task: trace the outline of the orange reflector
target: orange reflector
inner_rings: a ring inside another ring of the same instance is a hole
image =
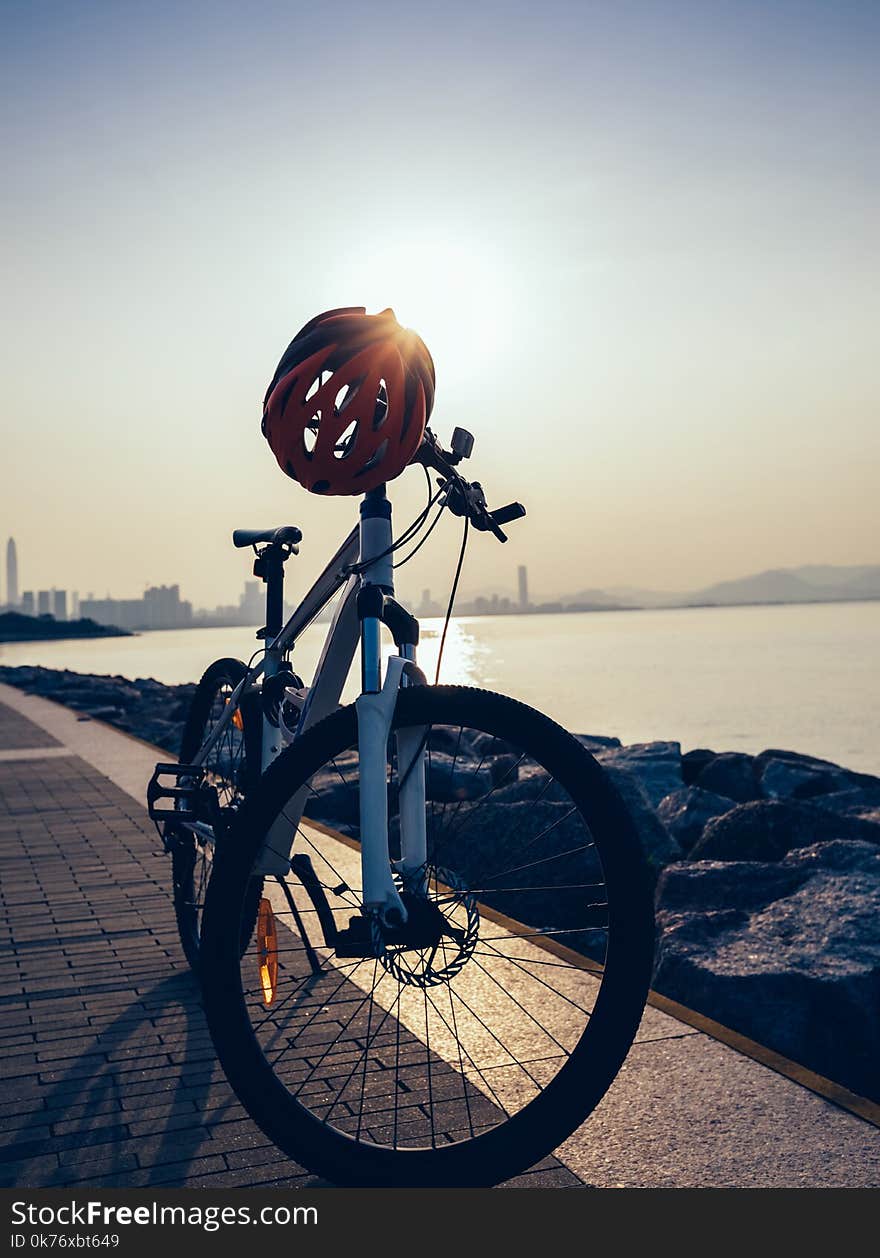
[[[233,725],[239,730],[243,732],[244,726],[242,714],[240,708],[236,708],[232,718]]]
[[[274,915],[269,899],[262,898],[259,906],[256,931],[259,974],[264,1003],[267,1008],[274,1002],[277,991],[278,963],[277,954],[277,935]]]

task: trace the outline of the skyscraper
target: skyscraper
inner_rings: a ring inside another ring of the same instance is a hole
[[[37,612],[38,616],[51,615],[51,595],[49,590],[41,590],[37,592]]]
[[[524,611],[529,607],[528,596],[528,592],[527,569],[525,565],[519,565],[518,570],[519,604],[520,610]]]
[[[67,590],[62,590],[54,589],[52,593],[53,595],[53,606],[52,610],[56,620],[67,621]]]
[[[6,561],[7,574],[6,591],[6,600],[10,607],[17,607],[19,603],[18,574],[17,552],[14,538],[10,537],[7,544]]]

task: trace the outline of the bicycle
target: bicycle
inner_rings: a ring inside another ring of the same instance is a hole
[[[454,599],[471,525],[506,542],[503,526],[526,514],[518,503],[490,512],[480,483],[466,481],[457,468],[472,453],[473,437],[457,428],[446,451],[427,428],[415,460],[440,480],[420,518],[395,542],[384,484],[363,495],[359,521],[286,624],[281,624],[284,566],[302,540],[298,528],[234,533],[235,546],[254,546],[268,593],[263,655],[250,666],[223,660],[207,671],[201,707],[187,728],[186,763],[158,766],[150,785],[150,811],[180,843],[189,947],[200,968],[209,1030],[228,1081],[253,1119],[284,1153],[337,1184],[490,1185],[522,1171],[556,1148],[590,1114],[615,1077],[637,1033],[654,960],[651,883],[633,824],[600,766],[573,735],[522,702],[487,691],[428,683],[417,663],[419,623],[394,597],[394,556],[426,525],[432,505],[463,518],[463,537],[452,595]],[[305,688],[289,660],[298,637],[337,594],[339,599],[312,682]],[[359,648],[362,687],[355,703],[339,707],[343,685]],[[188,868],[196,855],[211,867],[204,907]],[[389,630],[397,652],[382,667],[382,626]]]

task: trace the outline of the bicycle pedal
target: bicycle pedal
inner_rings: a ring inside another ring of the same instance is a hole
[[[157,763],[147,787],[147,805],[149,817],[156,822],[197,820],[197,812],[192,805],[205,777],[205,769],[200,766],[178,763]],[[164,800],[167,806],[160,806]]]

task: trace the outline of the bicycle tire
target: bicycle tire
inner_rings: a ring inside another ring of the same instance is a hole
[[[505,1101],[486,1103],[500,1115],[487,1130],[475,1131],[469,1098],[471,1068],[459,1052],[460,1072],[445,1060],[443,1080],[460,1088],[471,1128],[462,1139],[438,1141],[432,1112],[443,1104],[431,1097],[431,1144],[400,1148],[362,1135],[361,1116],[357,1116],[357,1137],[330,1120],[329,1113],[319,1114],[316,1100],[282,1078],[279,1060],[288,1047],[276,1051],[274,1067],[266,1045],[265,1016],[258,1026],[247,1001],[236,927],[245,909],[245,891],[265,835],[303,783],[318,781],[322,767],[357,745],[357,721],[354,707],[343,707],[307,732],[269,769],[241,813],[237,841],[219,853],[206,901],[203,924],[206,960],[203,970],[203,987],[208,1024],[223,1070],[242,1103],[263,1131],[290,1157],[333,1182],[350,1185],[471,1186],[494,1184],[526,1169],[559,1145],[590,1114],[618,1072],[636,1034],[649,987],[653,958],[653,912],[651,882],[632,820],[600,766],[577,740],[542,714],[510,698],[481,690],[445,686],[406,688],[399,695],[394,725],[441,731],[459,725],[477,735],[486,735],[500,747],[517,746],[571,797],[577,817],[586,826],[600,864],[607,893],[604,966],[584,974],[573,962],[538,961],[524,952],[543,932],[521,935],[522,942],[513,946],[518,968],[556,965],[566,973],[565,983],[592,984],[593,1004],[577,1039],[557,1073],[515,1114],[508,1114]],[[454,1009],[455,986],[471,963],[477,980],[486,969],[475,946],[498,951],[491,938],[516,939],[517,931],[500,936],[485,933],[485,922],[511,922],[488,905],[496,891],[525,890],[516,887],[485,890],[487,904],[479,904],[480,923],[472,953],[448,982],[449,1006]],[[317,1014],[310,1014],[305,1024],[315,1034],[314,1017],[334,1017],[317,985],[326,976],[323,969],[310,980],[296,978],[301,995],[287,1013],[307,1000],[307,981],[313,981]],[[469,861],[491,846],[482,831],[478,839],[465,845],[460,837],[455,859]],[[431,1095],[431,1052],[427,994],[425,1004],[426,1072]],[[359,1103],[366,1105],[367,1066],[371,1041],[368,1028],[363,1054],[364,1082]],[[434,974],[413,968],[410,986],[428,986]],[[481,1104],[488,1096],[482,1077],[472,1093]],[[449,892],[449,875],[438,865],[445,882],[435,873],[435,886]],[[324,1051],[324,1057],[348,1043],[337,1036]],[[564,902],[563,892],[578,889],[560,884],[551,900]],[[396,1021],[399,1059],[403,1005],[401,1001]],[[299,1029],[285,1043],[297,1045],[307,1031]],[[394,1137],[398,1135],[398,1093],[394,1097]],[[569,956],[570,950],[552,941],[557,956]],[[577,938],[603,933],[585,928]],[[477,816],[477,805],[471,801],[468,817]],[[533,862],[537,865],[559,859],[555,856]],[[316,1067],[310,1064],[307,1080],[314,1077]],[[462,904],[466,893],[452,890]],[[548,930],[540,945],[550,946]],[[284,1043],[280,1030],[272,1043]],[[285,950],[299,954],[293,934],[294,945]],[[529,801],[535,811],[541,796]],[[338,841],[331,854],[344,851]],[[556,997],[576,1003],[556,990]],[[350,1128],[356,1119],[343,1116]],[[436,892],[435,904],[445,902]],[[585,954],[584,971],[591,969]],[[492,987],[492,1000],[501,999]],[[550,807],[549,796],[540,807]],[[531,777],[522,789],[531,789]],[[544,978],[537,978],[551,992]]]
[[[200,843],[192,831],[174,828],[171,822],[172,893],[178,932],[186,959],[194,973],[200,973],[201,923],[203,902],[213,860],[205,843]],[[180,763],[191,763],[204,742],[220,699],[231,693],[247,673],[247,667],[242,660],[229,657],[216,660],[204,672],[191,701],[181,740]],[[226,775],[220,763],[208,762],[212,781],[223,780],[220,796],[221,811],[239,808],[249,786],[246,736],[242,733],[240,761],[232,770],[236,780]],[[251,892],[250,926],[242,931],[241,950],[247,949],[256,916],[262,886],[255,885]]]

